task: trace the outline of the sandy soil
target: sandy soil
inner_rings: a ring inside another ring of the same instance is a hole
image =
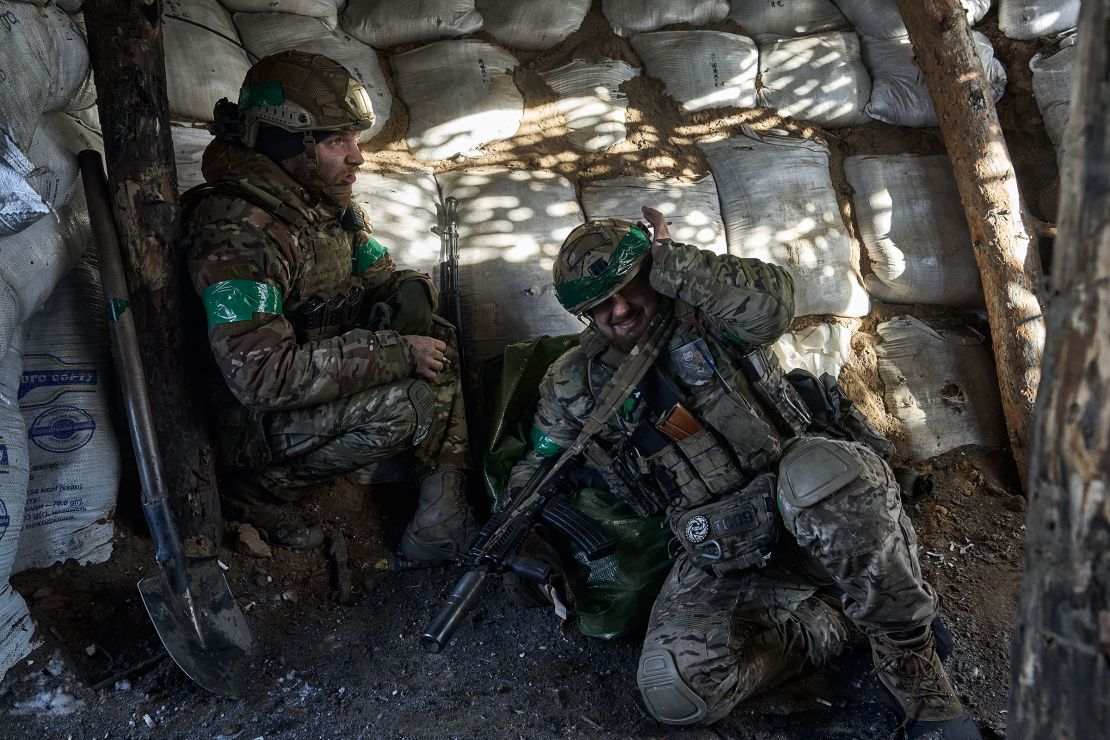
[[[744,705],[712,729],[667,729],[652,721],[639,704],[634,678],[638,639],[604,642],[585,638],[543,610],[521,610],[496,586],[443,655],[426,654],[415,638],[458,574],[446,568],[396,574],[379,568],[405,519],[393,490],[368,495],[350,480],[324,486],[302,506],[347,543],[351,599],[340,603],[336,561],[322,550],[253,558],[225,548],[228,580],[255,634],[256,653],[244,682],[244,700],[217,698],[194,685],[164,656],[133,585],[155,568],[133,487],[122,491],[116,554],[105,564],[81,568],[71,563],[17,575],[12,582],[27,597],[44,645],[0,683],[0,710],[9,714],[3,734],[9,737],[489,737],[621,737],[882,738],[896,736],[896,719],[884,705],[864,652]],[[908,507],[917,529],[924,573],[940,594],[948,622],[960,641],[948,671],[986,737],[1004,736],[1013,616],[1021,577],[1024,509],[1012,464],[1004,451],[968,448],[917,466],[936,475],[936,493]],[[543,52],[521,52],[516,81],[525,95],[525,121],[514,138],[488,147],[489,155],[475,164],[557,171],[576,182],[649,171],[696,179],[709,171],[693,140],[713,133],[732,133],[742,124],[782,127],[829,142],[844,216],[853,230],[847,191],[839,168],[844,156],[861,153],[943,153],[938,131],[905,129],[878,123],[830,132],[759,109],[682,112],[657,81],[639,77],[623,87],[630,100],[627,140],[602,153],[584,154],[566,144],[565,127],[539,74],[576,58],[608,57],[639,63],[629,44],[611,33],[596,3],[582,28],[557,47]],[[1024,195],[1035,215],[1050,221],[1055,209],[1055,159],[1031,94],[1028,59],[1045,44],[1000,39],[992,13],[979,27],[993,39],[1009,74],[1009,88],[998,107]],[[850,323],[859,328],[842,381],[857,404],[883,431],[898,439],[898,423],[884,410],[874,353],[874,323],[905,311],[951,325],[986,323],[973,313],[878,305],[871,316]],[[371,144],[367,169],[402,172],[425,167],[408,152],[403,137],[408,112],[397,98],[392,120]],[[471,164],[443,162],[437,172]]]

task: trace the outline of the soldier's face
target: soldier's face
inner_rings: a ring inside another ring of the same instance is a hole
[[[590,309],[589,313],[597,330],[615,349],[626,353],[631,351],[658,311],[659,305],[659,294],[650,284],[647,270],[642,269],[632,281],[600,304]]]
[[[349,187],[354,184],[359,166],[365,162],[358,145],[358,132],[336,132],[316,144],[315,148],[318,165],[317,174],[320,181],[330,187],[338,188]],[[294,157],[283,161],[282,165],[300,184],[311,185],[313,180],[307,164],[307,157],[304,152]]]

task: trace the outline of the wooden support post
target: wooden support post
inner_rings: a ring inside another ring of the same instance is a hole
[[[1023,215],[1014,169],[1002,133],[990,89],[972,39],[965,12],[959,0],[898,0],[898,5],[935,108],[968,222],[986,301],[1004,413],[1012,450],[1023,486],[1027,488],[1027,461],[1028,431],[1039,380],[1044,338],[1044,322],[1038,297],[1042,279],[1038,253],[1029,235],[1033,226]]]
[[[140,346],[172,508],[189,554],[214,554],[220,530],[220,516],[212,451],[203,420],[199,391],[192,383],[195,353],[186,350],[186,312],[181,300],[186,288],[177,250],[179,204],[175,188],[175,160],[170,133],[159,0],[85,0],[84,9],[104,140],[108,179]]]
[[[1024,576],[1012,665],[1008,737],[1019,739],[1104,737],[1110,724],[1110,402],[1110,168],[1110,0],[1084,0],[1079,22],[1079,44],[1061,178],[1058,236],[1054,251],[1043,386],[1039,393],[1033,427]]]

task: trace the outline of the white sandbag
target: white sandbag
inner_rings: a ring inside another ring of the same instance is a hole
[[[759,45],[761,86],[757,93],[761,104],[778,110],[781,114],[814,121],[828,127],[861,125],[869,120],[863,110],[870,96],[871,81],[861,59],[859,39],[854,31],[827,33],[768,41]]]
[[[113,516],[120,478],[119,447],[110,409],[110,397],[115,386],[100,284],[95,260],[88,254],[59,284],[42,310],[32,317],[25,330],[23,368],[19,390],[19,405],[27,431],[30,472],[22,532],[14,573],[71,559],[81,564],[106,561],[112,552]]]
[[[846,327],[830,323],[823,323],[811,327],[786,333],[770,346],[782,366],[787,371],[797,368],[807,370],[819,379],[823,373],[827,373],[834,378],[838,377],[851,352],[851,340],[853,331]]]
[[[1077,49],[1076,45],[1077,37],[1074,33],[1065,37],[1059,44],[1059,50],[1047,58],[1041,53],[1036,54],[1029,63],[1033,76],[1032,83],[1033,93],[1042,117],[1047,133],[1057,152],[1057,162],[1061,161],[1062,148],[1065,138],[1065,132],[1069,116],[1069,108],[1072,86],[1072,72]]]
[[[481,41],[468,39],[438,42],[392,57],[398,94],[409,109],[409,125],[406,138],[409,147],[418,158],[429,161],[444,159],[467,153],[487,144],[509,138],[519,127],[523,113],[523,98],[513,80],[513,70],[518,64],[515,57],[503,49]]]
[[[634,35],[630,41],[644,64],[646,74],[662,81],[668,94],[675,98],[687,112],[716,107],[753,107],[757,105],[756,84],[759,57],[756,43],[744,36],[718,31],[666,31]]]
[[[544,171],[481,170],[448,172],[437,176],[443,198],[454,196],[460,200],[460,278],[468,346],[479,363],[501,354],[505,345],[542,335],[559,335],[579,332],[583,326],[558,304],[552,283],[552,268],[560,246],[571,230],[585,221],[571,183],[562,176]]]
[[[41,643],[33,640],[34,625],[24,600],[10,585],[9,578],[12,573],[20,540],[29,473],[27,442],[23,420],[18,407],[17,396],[22,366],[21,337],[17,335],[0,362],[0,679],[13,666]]]
[[[864,62],[873,78],[870,99],[864,110],[872,118],[896,125],[915,127],[935,127],[939,125],[935,111],[920,69],[915,62],[911,43],[908,37],[886,39],[860,34]],[[988,37],[977,31],[972,31],[975,45],[996,102],[1006,92],[1007,74],[1001,62],[995,58],[994,49]]]
[[[844,164],[846,177],[853,190],[852,200],[862,242],[870,255],[872,275],[865,276],[865,287],[874,298],[893,303],[916,303],[962,307],[979,307],[984,304],[979,272],[956,182],[947,155],[908,155],[864,155],[847,157]]]
[[[1081,0],[1000,0],[998,15],[999,30],[1007,37],[1022,40],[1028,40],[1060,33],[1076,28],[1081,4]]]
[[[353,189],[355,202],[362,206],[371,223],[374,237],[388,249],[398,268],[415,269],[430,275],[438,281],[438,271],[441,260],[441,239],[430,230],[438,224],[437,210],[440,200],[437,182],[429,170],[405,174],[360,173]],[[462,204],[463,216],[470,204]]]
[[[205,182],[202,172],[202,165],[203,153],[214,137],[207,129],[176,125],[171,125],[170,129],[176,164],[176,182],[178,193],[182,193],[189,189]]]
[[[618,89],[622,83],[638,75],[640,70],[616,59],[597,62],[574,60],[568,64],[541,74],[546,83],[558,94],[557,108],[567,121],[569,139],[577,148],[591,152],[600,151],[626,138],[625,120],[628,104],[627,96]]]
[[[45,304],[58,281],[75,265],[92,241],[83,189],[75,186],[67,202],[59,210],[59,221],[52,217],[45,217],[15,235],[0,238],[0,353],[6,353],[14,336],[22,324]]]
[[[324,22],[331,28],[336,28],[338,24],[338,14],[346,4],[346,0],[220,0],[225,8],[233,13],[239,12],[254,13],[277,13],[316,18]]]
[[[848,21],[831,0],[794,0],[784,3],[773,0],[731,0],[731,9],[728,17],[741,26],[758,40],[764,40],[770,37],[783,37],[808,35],[820,32],[848,28]]]
[[[901,422],[907,455],[914,460],[923,460],[969,444],[1001,448],[1007,441],[999,394],[997,377],[991,351],[979,336],[955,331],[938,331],[913,317],[903,316],[877,326],[882,342],[877,347],[879,375],[885,387],[884,399],[887,410]]]
[[[282,13],[238,13],[233,17],[244,45],[259,58],[281,51],[295,49],[305,52],[322,54],[341,64],[361,83],[368,93],[374,115],[374,123],[369,129],[360,133],[360,142],[366,142],[384,127],[390,116],[392,99],[375,50],[341,31],[332,30],[323,21]]]
[[[33,4],[0,0],[0,82],[0,117],[5,118],[18,145],[25,150],[29,144],[40,116],[43,112],[61,110],[67,107],[88,76],[89,62],[87,47],[80,31],[67,14],[58,7],[39,7]]]
[[[70,194],[78,176],[78,163],[73,150],[76,146],[73,141],[76,125],[70,117],[62,113],[53,113],[43,116],[35,132],[27,154],[36,167],[27,179],[30,184],[52,210],[60,206]]]
[[[29,226],[51,210],[38,192],[27,180],[35,172],[35,165],[29,160],[6,130],[0,130],[0,237],[15,234]]]
[[[858,259],[841,216],[829,170],[828,150],[821,142],[793,137],[783,131],[757,132],[746,126],[739,137],[700,143],[715,178],[728,237],[729,253],[745,257],[755,257],[787,268],[795,280],[795,313],[799,316],[810,314],[830,314],[853,317],[867,315],[871,306],[858,274]]]
[[[358,39],[379,49],[406,43],[462,36],[482,29],[483,17],[475,8],[475,0],[354,0],[340,16],[340,24],[345,31]]]
[[[237,102],[241,84],[250,65],[246,54],[238,44],[238,35],[229,13],[215,0],[165,0],[163,4],[165,61],[169,109],[172,116],[187,120],[210,121],[216,102],[223,97]]]
[[[695,182],[689,182],[648,175],[644,176],[626,176],[590,182],[581,187],[581,203],[587,219],[592,220],[611,217],[621,218],[634,222],[643,220],[641,206],[653,206],[666,216],[672,238],[677,242],[690,244],[720,254],[727,253],[727,241],[715,182],[711,174]]]
[[[602,5],[603,13],[618,35],[629,36],[643,32],[652,31],[671,24],[684,23],[697,26],[722,20],[727,17],[729,10],[728,0],[669,0],[665,3],[654,0],[603,0]]]
[[[546,49],[562,41],[580,27],[591,5],[591,0],[563,0],[557,3],[546,0],[476,0],[476,7],[484,21],[483,30],[508,47],[527,50]]]
[[[857,31],[874,37],[891,39],[904,36],[908,33],[903,22],[895,0],[833,0]],[[991,0],[960,0],[967,14],[969,25],[976,25],[990,10]]]

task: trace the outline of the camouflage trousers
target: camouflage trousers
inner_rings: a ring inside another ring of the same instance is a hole
[[[903,511],[892,471],[871,449],[856,443],[805,437],[792,443],[779,463],[778,498],[783,524],[775,554],[768,566],[717,578],[692,565],[683,553],[675,563],[653,607],[639,665],[638,682],[647,707],[658,720],[671,724],[711,723],[722,719],[742,700],[826,664],[846,649],[850,636],[848,620],[869,636],[929,625],[937,609],[937,596],[920,574],[914,529]],[[819,587],[833,583],[845,592],[838,609],[835,598],[817,595]]]
[[[296,500],[306,491],[305,487],[357,471],[365,471],[370,480],[394,480],[410,475],[420,478],[441,469],[465,469],[467,464],[468,440],[457,347],[452,330],[434,322],[430,334],[449,343],[445,356],[450,362],[450,370],[440,373],[434,381],[413,378],[373,388],[327,403],[307,408],[266,413],[261,425],[271,461],[255,474],[258,484],[282,500]],[[430,428],[422,442],[414,447],[413,441],[419,422],[417,409],[409,399],[413,384],[429,385],[433,399]]]

